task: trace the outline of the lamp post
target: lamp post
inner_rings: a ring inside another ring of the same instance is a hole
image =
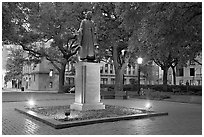
[[[143,60],[140,56],[137,60],[138,66],[138,95],[140,95],[140,66],[142,63]]]

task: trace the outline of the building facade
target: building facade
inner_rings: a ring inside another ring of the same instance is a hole
[[[179,67],[181,68],[177,67],[176,70],[176,85],[186,85],[187,80],[190,86],[191,85],[202,85],[202,65],[198,63],[193,61],[189,61],[188,65],[185,67]],[[201,55],[197,57],[197,60],[200,62],[202,62],[202,55]]]
[[[57,71],[49,61],[44,58],[43,58],[39,64],[35,64],[25,65],[23,68],[23,72],[22,87],[27,90],[44,91],[57,91],[58,89],[58,81],[59,77]],[[113,64],[100,63],[102,64],[100,71],[101,77],[101,84],[115,84],[115,70]],[[138,78],[138,66],[137,64],[132,66],[128,66],[125,70],[124,75],[124,82],[123,80],[124,85],[127,84],[131,84],[131,80],[135,82],[137,82]],[[74,74],[74,64],[69,63],[66,67],[65,74],[65,85],[74,85],[75,81],[74,80],[75,75]],[[159,82],[155,81],[151,80],[152,81],[146,79],[144,75],[141,71],[140,84],[156,84]],[[152,70],[156,77],[159,77],[158,68],[157,66],[152,69]]]
[[[41,63],[37,64],[31,63],[33,64],[27,65],[26,64],[23,68],[23,74],[22,83],[22,87],[27,90],[44,91],[57,91],[58,89],[58,74],[56,70],[50,62],[44,58],[42,58]]]
[[[101,78],[101,84],[115,84],[115,71],[114,66],[113,64],[101,63],[102,65],[100,70]],[[138,78],[138,65],[136,64],[134,65],[128,66],[124,71],[124,82],[123,80],[124,85],[129,84],[131,84],[131,81],[133,81],[137,82]],[[153,69],[151,69],[153,76],[155,79],[148,80],[145,76],[141,70],[140,83],[143,84],[157,84],[158,82],[158,80],[154,80],[159,78],[159,70],[158,72],[159,67],[154,64],[153,65]],[[74,64],[69,64],[67,67],[66,71],[65,80],[67,84],[74,84],[74,75],[70,73],[74,66],[72,65]]]
[[[44,58],[43,58],[40,64],[36,64],[26,65],[23,68],[23,72],[22,87],[29,90],[44,91],[57,91],[58,89],[58,80],[59,78],[57,70],[53,67],[51,63]],[[192,85],[202,85],[202,66],[194,62],[195,63],[191,63],[189,66],[182,68],[177,68],[176,71],[176,85],[180,85],[185,84],[188,79],[189,84]],[[101,84],[115,84],[115,73],[114,66],[111,64],[102,63],[101,70],[100,69],[101,77]],[[140,84],[162,84],[163,71],[155,64],[153,64],[153,69],[151,69],[153,79],[148,79],[141,71],[141,75]],[[138,66],[137,64],[133,66],[129,66],[125,69],[124,76],[124,84],[131,84],[131,80],[132,80],[137,82],[138,78]],[[74,64],[69,64],[66,66],[65,77],[65,85],[74,85]],[[171,69],[169,69],[168,76],[168,84],[171,85],[173,84],[173,77]]]

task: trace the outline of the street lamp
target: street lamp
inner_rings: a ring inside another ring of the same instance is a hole
[[[138,66],[138,95],[140,95],[140,65],[142,64],[143,60],[140,56],[137,60]]]

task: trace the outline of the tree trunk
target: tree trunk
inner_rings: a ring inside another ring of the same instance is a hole
[[[164,67],[163,70],[163,85],[164,91],[167,91],[167,79],[168,71],[168,67]]]
[[[175,67],[173,66],[171,66],[173,73],[173,84],[176,85],[176,74]]]
[[[115,92],[119,91],[123,91],[123,71],[120,69],[119,69],[114,72],[116,72],[115,75],[115,85],[114,90]]]
[[[62,65],[61,63],[61,67],[59,73],[59,86],[58,93],[63,93],[64,91],[63,92],[64,87],[65,75],[65,71],[66,63],[63,63]]]

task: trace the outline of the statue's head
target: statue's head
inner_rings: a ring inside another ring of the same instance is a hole
[[[92,12],[90,11],[89,10],[86,14],[86,19],[87,19],[91,20],[92,16]]]

